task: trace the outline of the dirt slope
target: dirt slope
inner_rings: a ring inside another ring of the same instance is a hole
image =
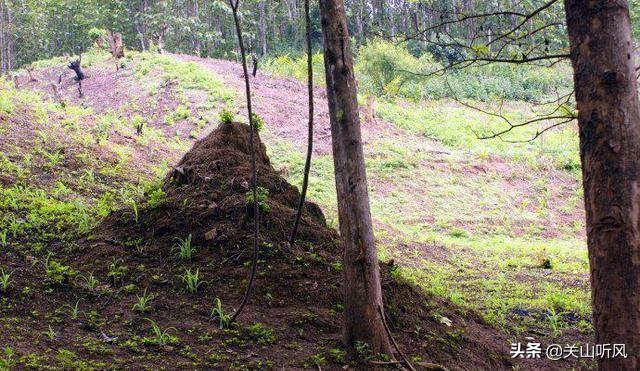
[[[220,329],[218,322],[210,314],[216,298],[220,298],[227,312],[238,302],[244,288],[250,251],[251,219],[247,205],[249,159],[246,124],[223,124],[198,144],[177,164],[182,172],[169,174],[164,187],[166,194],[162,202],[140,204],[136,210],[128,208],[115,212],[62,256],[79,273],[55,284],[39,287],[37,271],[26,269],[21,261],[7,256],[21,286],[28,281],[35,287],[32,293],[12,289],[3,299],[12,305],[3,308],[5,318],[15,319],[20,326],[0,326],[0,336],[20,355],[33,355],[20,361],[38,368],[50,365],[98,368],[110,365],[120,368],[140,369],[156,366],[169,368],[268,368],[307,369],[319,364],[326,369],[341,369],[345,361],[340,350],[340,256],[336,232],[327,228],[319,208],[308,203],[298,245],[289,250],[284,242],[299,194],[270,165],[261,143],[259,149],[260,185],[270,192],[263,209],[259,274],[251,300],[239,323],[227,329]],[[476,317],[460,313],[451,305],[424,295],[392,274],[394,267],[384,265],[384,284],[390,322],[400,343],[417,359],[443,362],[453,369],[502,369],[509,365],[499,344],[507,343],[503,335],[485,325]],[[175,248],[176,239],[188,236],[198,252],[189,260],[177,258]],[[186,269],[198,270],[202,284],[196,292],[186,292],[183,276]],[[151,320],[168,333],[166,344],[159,344],[150,331]],[[155,295],[145,312],[133,311],[138,296]],[[65,302],[71,308],[74,302],[80,303],[81,312],[78,316],[65,315]],[[23,313],[57,313],[50,319],[24,318]],[[90,287],[86,278],[90,273],[99,279],[99,285]],[[49,332],[53,325],[57,334],[48,339],[40,334]],[[452,321],[449,325],[442,323],[445,317]],[[366,369],[367,365],[352,367]]]
[[[284,78],[271,76],[260,70],[251,80],[254,109],[273,128],[273,132],[276,136],[290,141],[298,148],[306,148],[307,140],[308,102],[306,86],[293,78]],[[331,138],[328,107],[325,87],[315,87],[314,92],[315,107],[314,146],[314,154],[327,154],[331,152]],[[238,91],[243,93],[244,89],[243,71],[240,64],[231,61],[211,59],[203,59],[187,55],[175,55],[181,60],[196,62],[224,77],[226,81]],[[363,140],[365,144],[377,139],[381,134],[390,138],[402,132],[383,120],[364,120]],[[243,95],[240,99],[241,104],[240,113],[244,113],[246,103]]]

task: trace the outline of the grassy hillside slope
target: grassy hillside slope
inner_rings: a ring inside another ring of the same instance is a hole
[[[246,240],[243,175],[189,197],[167,185],[165,176],[192,146],[219,125],[218,111],[226,107],[243,120],[241,69],[235,63],[181,56],[132,53],[116,74],[114,63],[99,53],[85,56],[87,76],[82,99],[61,60],[41,61],[35,74],[38,81],[19,80],[18,89],[0,80],[0,246],[0,338],[12,340],[0,344],[0,369],[22,366],[84,369],[161,367],[254,369],[271,367],[340,369],[346,362],[340,343],[339,252],[329,244],[309,240],[294,251],[284,251],[284,239],[265,231],[258,286],[244,319],[231,328],[221,329],[215,317],[233,310],[243,288],[249,254],[239,246]],[[592,335],[589,317],[587,269],[578,178],[572,166],[563,166],[573,151],[554,151],[570,132],[557,133],[559,139],[540,146],[540,155],[531,155],[531,146],[512,151],[496,143],[452,140],[461,128],[484,123],[477,113],[451,103],[410,103],[379,101],[377,113],[364,120],[365,147],[380,256],[385,263],[385,290],[390,320],[397,338],[416,363],[435,360],[457,370],[474,363],[494,369],[513,367],[507,356],[510,343],[530,335],[546,343],[589,341]],[[273,168],[262,170],[263,179],[282,179],[262,185],[271,192],[267,200],[274,220],[264,228],[287,223],[292,212],[274,184],[300,184],[306,129],[305,88],[299,81],[260,74],[253,81],[256,110],[266,123],[261,135]],[[321,206],[329,227],[337,226],[326,98],[318,87],[316,149],[312,170],[310,198]],[[216,225],[235,219],[229,229],[233,245],[206,239],[199,221]],[[573,360],[559,362],[514,360],[521,368],[567,369]],[[210,199],[234,216],[218,220],[204,200]],[[191,277],[198,270],[202,289],[189,292],[187,268]],[[49,85],[65,72],[57,102]],[[183,260],[179,253],[194,246],[196,258]],[[327,242],[336,237],[322,226]],[[191,221],[196,212],[212,215]],[[177,225],[162,224],[167,217]]]

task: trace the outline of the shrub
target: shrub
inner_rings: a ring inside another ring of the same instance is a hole
[[[418,79],[415,74],[440,68],[437,64],[432,61],[430,55],[426,54],[419,59],[410,54],[405,46],[401,46],[379,39],[374,39],[366,45],[360,48],[357,60],[356,69],[361,87],[379,96],[394,96],[398,94],[408,98],[420,99],[420,89],[414,86]]]
[[[87,34],[88,34],[89,39],[93,42],[95,42],[106,35],[107,31],[103,29],[96,28],[94,27],[89,30]]]
[[[219,114],[220,122],[224,124],[228,124],[233,122],[234,120],[234,114],[225,108],[223,108],[220,112]]]
[[[265,70],[277,75],[290,76],[302,81],[307,81],[307,75],[308,71],[307,66],[307,56],[303,55],[296,57],[292,57],[287,54],[286,55],[280,56],[266,60],[263,64]],[[319,85],[326,85],[325,78],[323,54],[317,53],[312,56],[313,74],[314,84]]]
[[[263,119],[258,115],[254,113],[252,113],[252,120],[256,131],[259,132],[263,129],[265,124]]]
[[[270,211],[270,207],[267,202],[269,195],[269,190],[263,187],[258,186],[256,191],[257,195],[258,206],[261,211],[267,213]],[[246,194],[246,198],[247,206],[251,206],[253,203],[253,191],[249,190]]]

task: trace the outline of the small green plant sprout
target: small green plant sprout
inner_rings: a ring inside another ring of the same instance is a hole
[[[85,288],[89,290],[90,291],[94,291],[100,282],[99,281],[94,275],[92,271],[86,276],[81,276],[84,281]]]
[[[162,346],[172,342],[173,338],[169,332],[170,330],[177,331],[175,327],[170,327],[164,330],[162,330],[158,324],[154,321],[148,318],[144,318],[151,323],[151,329],[153,334],[153,338],[152,338],[157,345]]]
[[[550,326],[554,336],[560,335],[561,330],[564,325],[563,316],[567,314],[567,312],[557,312],[553,307],[548,309],[548,313],[546,315]]]
[[[75,304],[74,306],[68,305],[68,306],[70,309],[70,318],[74,320],[78,318],[79,312],[79,299]]]
[[[44,266],[46,275],[46,280],[48,284],[53,285],[62,285],[68,282],[71,277],[75,276],[76,273],[77,272],[70,267],[62,264],[51,259],[51,255],[48,255],[44,262]]]
[[[2,356],[0,358],[0,370],[4,371],[7,370],[12,370],[15,364],[14,358],[15,354],[15,353],[11,347],[5,347],[2,352]]]
[[[258,206],[261,212],[267,213],[270,211],[270,207],[267,201],[269,197],[269,189],[259,186],[257,189],[257,196]],[[247,206],[251,206],[253,203],[253,194],[252,189],[246,193],[246,200]]]
[[[246,334],[248,338],[256,342],[261,345],[265,345],[270,344],[275,342],[275,337],[273,334],[273,330],[268,328],[267,326],[262,323],[258,322],[251,325],[246,328]]]
[[[6,292],[8,291],[11,284],[11,278],[12,272],[7,272],[2,268],[0,268],[0,292]]]
[[[128,271],[128,267],[122,264],[125,262],[121,259],[114,259],[114,261],[110,264],[109,269],[107,276],[111,281],[114,286],[119,283],[122,284],[125,276]]]
[[[150,302],[155,298],[155,294],[147,294],[147,290],[145,289],[142,296],[140,296],[136,295],[138,301],[134,304],[132,309],[139,312],[143,313],[148,311],[151,309]]]
[[[265,123],[263,119],[258,115],[256,113],[252,113],[252,119],[254,127],[256,131],[257,132],[261,132],[265,125]]]
[[[129,200],[129,204],[131,205],[134,216],[134,220],[136,224],[139,224],[139,213],[136,201],[136,200],[132,198]]]
[[[163,205],[167,201],[167,197],[165,191],[160,187],[155,187],[151,189],[150,189],[148,193],[148,201],[149,207],[154,208],[156,208]]]
[[[138,255],[143,255],[146,247],[145,243],[139,242],[141,241],[136,241],[135,244],[135,250]]]
[[[184,120],[190,117],[191,113],[191,112],[188,107],[184,105],[180,105],[174,109],[172,116],[175,121]]]
[[[6,230],[0,230],[0,246],[4,247],[8,245],[8,241],[7,237],[8,231]]]
[[[55,332],[51,326],[50,324],[48,327],[48,330],[43,333],[45,335],[51,340],[53,340],[57,337],[57,333]]]
[[[370,345],[369,344],[365,342],[357,341],[355,345],[355,350],[358,358],[365,361],[370,361],[373,357]]]
[[[204,282],[200,280],[199,273],[199,268],[192,272],[190,268],[187,268],[184,273],[182,277],[183,282],[185,285],[186,289],[189,293],[193,294],[197,293],[198,289]]]
[[[234,120],[234,114],[225,108],[223,108],[220,112],[219,114],[220,122],[224,124],[229,124],[233,122]]]
[[[223,308],[222,307],[221,301],[218,297],[215,300],[215,305],[211,313],[211,317],[218,320],[220,329],[222,329],[227,328],[230,324],[230,320],[231,316],[225,312]]]
[[[176,256],[182,260],[191,261],[195,255],[197,251],[196,247],[192,246],[192,236],[190,233],[186,238],[182,239],[180,238],[176,238],[177,241],[173,248],[174,251],[177,251]]]

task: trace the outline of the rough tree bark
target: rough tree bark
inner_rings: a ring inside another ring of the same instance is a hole
[[[353,62],[343,0],[320,0],[321,21],[323,32],[327,93],[329,105],[341,240],[343,245],[345,313],[344,340],[348,350],[352,351],[357,341],[368,343],[374,353],[392,354],[390,343],[383,324],[383,306],[378,259],[373,233],[362,144]]]
[[[636,370],[640,368],[640,161],[640,106],[632,54],[631,31],[627,0],[564,0],[571,49],[578,114],[589,255],[591,276],[594,324],[597,343],[626,344],[627,358],[599,359],[600,370]]]

